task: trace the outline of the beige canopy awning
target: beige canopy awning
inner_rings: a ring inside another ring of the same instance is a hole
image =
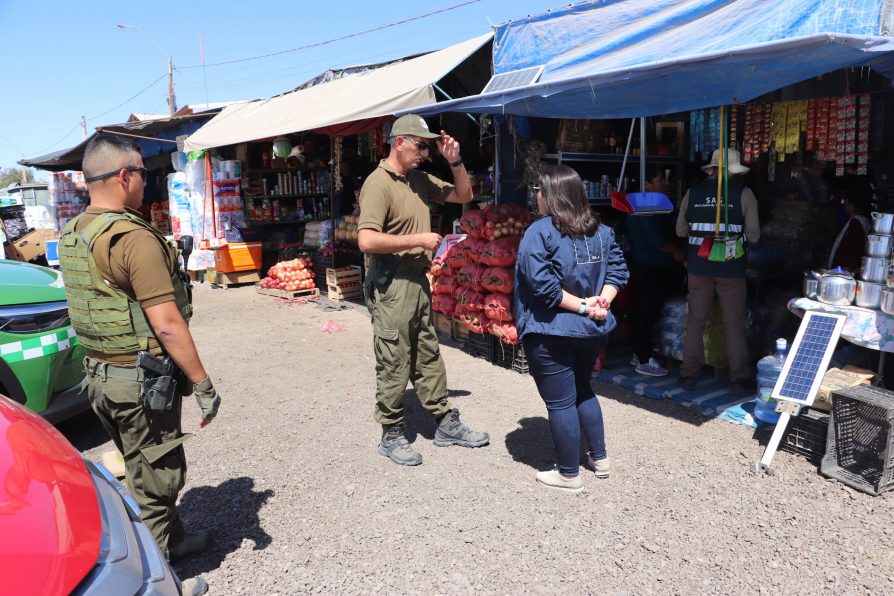
[[[449,73],[493,37],[491,33],[450,47],[417,57],[264,100],[229,106],[188,138],[185,145],[187,151],[211,148],[317,129],[338,124],[387,116],[399,111],[435,102],[434,84]]]

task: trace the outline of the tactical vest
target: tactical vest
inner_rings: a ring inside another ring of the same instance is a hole
[[[716,229],[716,214],[717,178],[709,178],[698,183],[690,189],[686,218],[689,224],[689,231],[687,257],[687,268],[689,273],[699,275],[713,277],[745,277],[745,258],[743,257],[724,262],[715,262],[699,256],[698,251],[705,238],[714,237]],[[741,199],[744,187],[740,182],[728,182],[729,197],[725,197],[721,210],[719,231],[721,236],[739,237],[743,236],[744,220]],[[726,212],[728,204],[728,219]]]
[[[169,262],[175,264],[172,279],[176,304],[185,321],[189,321],[192,311],[177,252],[161,234],[137,216],[129,213],[107,212],[100,214],[81,231],[75,231],[80,215],[66,225],[59,242],[59,260],[66,291],[70,318],[80,343],[85,349],[110,356],[131,354],[147,349],[149,339],[154,337],[153,331],[139,303],[120,289],[114,287],[102,277],[92,253],[96,240],[118,222],[127,222],[116,227],[115,235],[139,229],[148,230],[156,237],[165,249]]]

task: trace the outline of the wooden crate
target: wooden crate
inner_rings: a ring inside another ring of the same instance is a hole
[[[330,300],[337,301],[355,298],[362,296],[362,286],[359,284],[356,285],[348,286],[328,285],[328,296]]]
[[[362,283],[362,276],[361,267],[353,265],[339,268],[326,268],[326,280],[327,286],[344,286],[348,284]]]
[[[434,327],[437,333],[447,338],[452,338],[452,320],[444,314],[437,312],[432,313]]]
[[[244,284],[248,284],[257,282],[261,279],[258,271],[247,271],[226,273],[214,270],[208,269],[206,279],[208,279],[210,284],[215,287],[220,286],[226,287]]]
[[[307,289],[292,291],[281,290],[272,288],[261,288],[259,285],[256,289],[257,293],[261,294],[290,299],[303,296],[309,297],[310,296],[316,296],[320,294],[320,290],[316,288]]]

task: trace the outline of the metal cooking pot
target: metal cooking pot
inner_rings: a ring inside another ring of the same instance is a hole
[[[890,288],[886,288],[882,290],[880,302],[880,309],[885,313],[890,315],[894,315],[894,289]]]
[[[872,233],[877,234],[890,235],[894,229],[894,214],[876,212],[872,212],[871,217],[872,221],[871,226]]]
[[[873,257],[888,257],[890,254],[892,246],[894,246],[894,236],[879,234],[871,234],[867,235],[865,247],[866,256]]]
[[[862,257],[861,262],[860,276],[862,280],[877,283],[885,282],[888,272],[888,259],[881,257]]]
[[[839,306],[847,306],[851,304],[855,298],[856,288],[856,282],[850,273],[840,272],[826,271],[819,277],[819,285],[817,295],[817,300],[827,304]]]
[[[819,285],[819,274],[813,271],[803,271],[802,292],[803,296],[816,301]]]
[[[860,307],[875,309],[879,308],[882,292],[885,288],[883,284],[864,281],[857,281],[857,286],[855,298],[855,304]]]

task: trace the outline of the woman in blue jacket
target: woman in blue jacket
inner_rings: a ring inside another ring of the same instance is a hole
[[[611,228],[601,224],[589,207],[580,177],[573,169],[559,164],[542,167],[537,192],[538,209],[544,216],[528,228],[521,242],[517,261],[514,302],[517,326],[538,390],[547,407],[551,431],[559,462],[556,470],[536,473],[536,480],[547,487],[575,492],[582,490],[579,468],[580,433],[582,428],[589,444],[588,461],[600,478],[609,477],[610,465],[605,446],[602,410],[590,384],[593,368],[599,352],[616,322],[609,309],[611,302],[628,280],[628,270]]]

